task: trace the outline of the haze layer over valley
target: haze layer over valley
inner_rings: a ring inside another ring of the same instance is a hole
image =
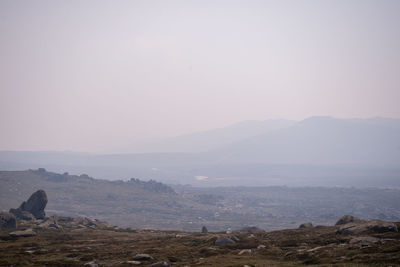
[[[152,179],[171,184],[189,184],[199,186],[259,186],[283,185],[296,186],[339,186],[372,187],[399,187],[400,163],[400,120],[382,118],[360,119],[340,119],[329,117],[311,117],[299,122],[283,120],[247,121],[224,128],[176,137],[140,147],[141,151],[155,151],[151,153],[109,154],[97,154],[66,152],[26,152],[6,151],[0,152],[0,169],[13,170],[35,169],[39,166],[55,172],[85,173],[103,179],[127,179],[134,177]]]

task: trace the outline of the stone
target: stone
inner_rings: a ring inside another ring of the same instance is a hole
[[[162,262],[158,262],[151,265],[148,267],[169,267],[170,265],[170,264],[164,261],[160,261]]]
[[[265,245],[260,244],[257,248],[258,250],[263,249],[267,248],[266,247]]]
[[[138,265],[141,265],[141,262],[139,261],[127,261],[126,263],[129,265],[136,265],[134,266]]]
[[[218,246],[223,246],[231,244],[235,244],[236,242],[230,238],[224,237],[220,237],[215,241],[215,245]]]
[[[356,237],[352,238],[349,242],[350,244],[361,243],[375,243],[379,241],[379,239],[375,237],[369,236],[362,236],[360,237]]]
[[[133,259],[133,260],[138,261],[143,261],[152,260],[154,259],[151,255],[147,254],[138,254],[134,256]]]
[[[232,235],[231,237],[230,235],[230,239],[236,242],[239,242],[241,240],[236,236]]]
[[[36,236],[36,233],[31,229],[28,229],[20,231],[15,231],[8,234],[12,237],[27,237]]]
[[[93,261],[91,262],[85,263],[84,266],[87,267],[98,267],[98,264]]]
[[[32,194],[28,200],[23,202],[18,209],[10,209],[10,213],[13,213],[16,217],[24,220],[28,220],[30,216],[30,215],[25,212],[27,212],[33,215],[33,217],[37,219],[41,219],[45,218],[45,214],[44,210],[48,202],[46,193],[42,190],[39,190]]]
[[[16,218],[13,214],[5,212],[0,212],[0,230],[1,228],[8,229],[15,229],[17,226],[16,222]]]
[[[60,229],[62,228],[58,223],[56,217],[49,217],[51,218],[46,218],[48,219],[43,221],[45,222],[40,223],[38,226],[42,228],[56,229]]]
[[[343,225],[349,223],[361,223],[365,222],[365,221],[357,217],[356,217],[349,215],[345,215],[343,216],[337,221],[335,225],[337,226],[339,225]]]
[[[239,255],[245,255],[243,254],[251,255],[252,251],[251,249],[245,249],[241,250],[238,254]]]
[[[203,226],[201,230],[202,233],[207,233],[208,231],[209,230],[205,227],[207,226]]]
[[[21,210],[19,209],[10,209],[9,212],[13,214],[16,217],[23,220],[29,220],[27,221],[33,220],[35,219],[33,215],[30,212]]]
[[[311,222],[307,222],[309,223],[304,223],[299,226],[299,229],[312,228],[313,228],[313,226]]]
[[[398,227],[394,224],[395,223],[378,220],[372,220],[367,222],[359,223],[348,223],[340,226],[338,233],[343,234],[356,234],[361,233],[366,231],[370,231],[378,233],[391,232],[398,232]]]

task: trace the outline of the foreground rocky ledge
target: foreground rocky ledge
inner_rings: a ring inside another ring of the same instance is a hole
[[[95,219],[79,217],[75,218],[55,216],[46,217],[44,211],[47,201],[46,192],[38,190],[17,209],[11,209],[12,214],[4,212],[0,213],[0,266],[129,266],[138,265],[155,267],[178,266],[295,266],[303,264],[339,264],[343,266],[358,264],[369,265],[400,264],[400,235],[398,231],[399,223],[376,220],[366,221],[347,214],[338,220],[335,226],[315,226],[311,223],[304,223],[297,229],[268,232],[256,227],[245,227],[237,230],[224,232],[209,232],[206,227],[201,228],[201,233],[121,229]]]
[[[0,235],[0,266],[42,266],[46,265],[83,266],[205,266],[293,266],[304,264],[340,264],[340,266],[352,266],[356,264],[371,265],[395,265],[400,264],[400,233],[395,231],[378,232],[371,228],[355,233],[340,233],[340,226],[318,226],[309,228],[264,232],[257,231],[253,233],[242,231],[237,231],[233,233],[195,233],[172,231],[131,230],[114,228],[105,225],[80,227],[91,220],[83,218],[76,219],[61,217],[57,222],[59,228],[28,225],[36,234],[36,236],[18,237],[10,235],[11,230],[3,229]],[[216,240],[232,240],[221,244]],[[393,223],[398,228],[400,223]]]

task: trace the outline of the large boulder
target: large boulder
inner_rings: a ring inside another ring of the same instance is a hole
[[[360,223],[348,223],[340,226],[338,233],[343,234],[358,234],[363,232],[370,231],[378,233],[389,232],[398,232],[398,227],[394,224],[395,223],[378,220],[373,220],[369,221]]]
[[[18,218],[26,220],[30,219],[30,217],[28,213],[32,214],[34,218],[39,219],[43,219],[45,216],[45,212],[44,210],[47,204],[48,200],[47,201],[47,196],[44,190],[39,190],[32,194],[28,200],[23,202],[18,209],[10,209],[10,213],[12,213]]]
[[[0,212],[0,229],[2,228],[13,229],[17,227],[16,221],[16,217],[13,214],[5,212]]]
[[[215,245],[218,246],[223,246],[233,244],[237,243],[236,242],[230,238],[226,237],[220,237],[215,241]]]
[[[338,225],[343,225],[349,223],[362,223],[366,221],[361,219],[360,218],[349,215],[345,215],[343,216],[337,221],[335,225],[337,226]]]

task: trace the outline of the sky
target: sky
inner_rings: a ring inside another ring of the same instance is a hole
[[[223,0],[141,1],[62,0],[37,1],[0,0],[0,150],[62,150],[92,152],[117,152],[122,147],[156,138],[180,135],[224,126],[244,120],[261,120],[281,118],[299,120],[316,115],[327,115],[342,118],[392,117],[400,119],[400,15],[400,0],[361,0],[245,1]]]

